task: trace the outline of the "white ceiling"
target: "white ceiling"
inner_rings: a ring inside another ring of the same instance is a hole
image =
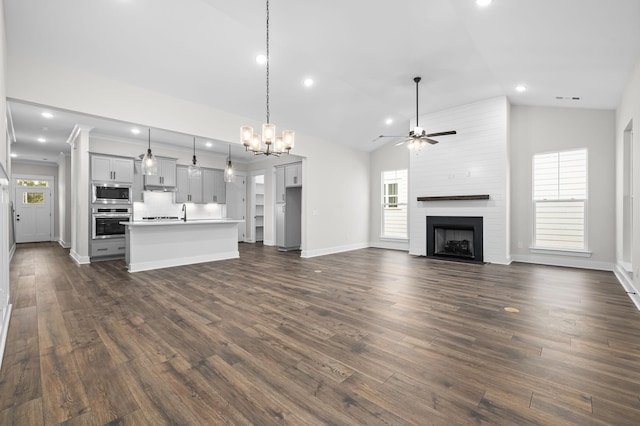
[[[640,0],[495,0],[488,8],[479,8],[473,0],[396,0],[392,2],[356,0],[271,0],[271,121],[279,126],[367,151],[379,147],[383,142],[371,142],[378,134],[405,134],[415,113],[413,76],[421,76],[420,114],[506,94],[512,104],[614,109],[619,102],[623,87],[640,52]],[[265,119],[265,69],[254,61],[257,54],[265,51],[265,1],[191,0],[4,0],[9,61],[12,55],[31,56],[217,108],[260,121]],[[39,144],[32,141],[42,123],[31,125],[27,110],[12,104],[16,137],[21,144]],[[50,120],[48,126],[52,141],[69,137]],[[301,85],[306,76],[316,81],[310,89]],[[103,132],[123,132],[117,125],[104,127]],[[515,91],[516,84],[525,84],[529,89],[522,94]],[[430,129],[428,123],[422,123],[429,133],[448,129]],[[183,135],[185,147],[190,145],[190,135]],[[384,125],[386,117],[395,119],[391,126]],[[576,100],[555,99],[559,97],[580,97]]]

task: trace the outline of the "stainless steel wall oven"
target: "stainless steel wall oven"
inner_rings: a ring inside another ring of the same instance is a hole
[[[125,234],[125,226],[119,223],[131,221],[132,215],[132,209],[128,206],[107,206],[103,207],[93,207],[91,220],[92,222],[92,239],[96,240],[100,239],[119,238],[123,238]]]

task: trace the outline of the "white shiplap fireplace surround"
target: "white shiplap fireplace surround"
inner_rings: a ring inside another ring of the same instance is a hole
[[[410,254],[426,256],[426,216],[482,216],[484,229],[483,245],[485,263],[510,264],[509,235],[509,104],[506,97],[498,97],[421,116],[420,121],[428,133],[455,130],[459,134],[437,138],[440,144],[426,146],[421,152],[410,154],[409,195]],[[488,194],[490,198],[486,200],[418,201],[417,197],[476,195]]]

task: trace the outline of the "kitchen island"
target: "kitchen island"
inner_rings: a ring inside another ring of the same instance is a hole
[[[239,258],[237,224],[244,221],[231,219],[198,219],[186,221],[176,220],[140,221],[120,222],[125,225],[126,249],[125,258],[127,266],[129,272],[135,272],[177,266],[235,258]]]

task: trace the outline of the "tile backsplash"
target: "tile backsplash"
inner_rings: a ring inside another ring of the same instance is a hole
[[[133,202],[133,221],[142,220],[143,217],[169,217],[176,216],[182,219],[183,215],[182,208],[182,203],[178,204],[174,202],[175,193],[171,192],[149,191],[144,191],[143,196],[143,202]],[[186,203],[187,215],[188,219],[218,219],[226,217],[226,205],[222,204],[200,204]]]

